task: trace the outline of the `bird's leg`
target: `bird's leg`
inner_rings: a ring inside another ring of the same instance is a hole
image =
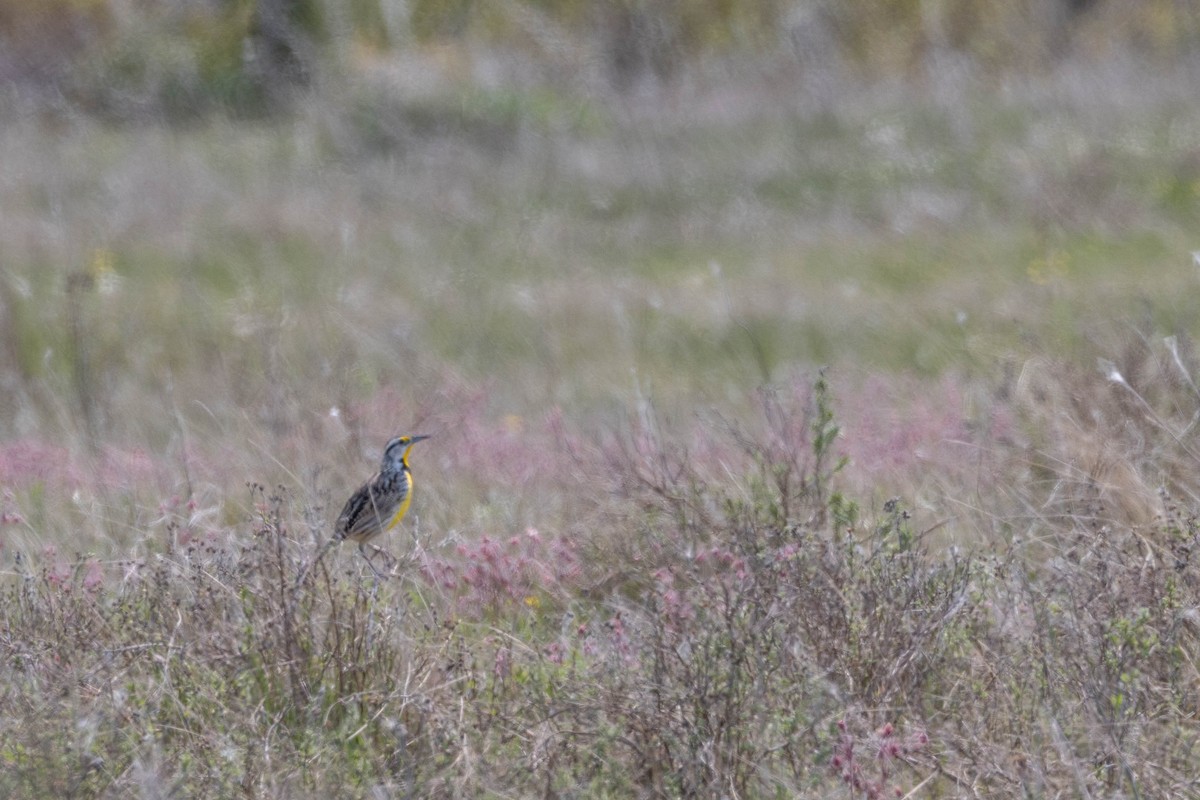
[[[375,552],[368,556],[366,549],[369,543],[363,542],[359,546],[359,551],[377,578],[382,579],[386,578],[390,576],[380,572],[374,565],[372,560],[375,555],[384,554],[393,565],[396,560],[386,551],[381,548],[374,545],[370,545]]]
[[[375,607],[375,602],[381,581],[380,573],[376,570],[368,558],[367,563],[375,573],[375,579],[373,582],[365,629],[365,649],[368,659],[371,655],[374,630],[373,622],[373,618]]]
[[[376,546],[374,555],[382,555],[388,563],[388,570],[393,573],[398,563],[398,559],[389,551],[383,548]]]

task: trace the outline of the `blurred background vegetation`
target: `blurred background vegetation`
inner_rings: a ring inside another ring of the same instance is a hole
[[[489,387],[487,415],[524,418],[552,405],[584,418],[648,391],[661,401],[743,405],[748,389],[824,363],[862,374],[951,375],[981,384],[984,397],[1007,397],[1027,356],[1049,352],[1083,363],[1118,358],[1128,332],[1184,334],[1196,326],[1192,230],[1200,205],[1200,112],[1194,98],[1200,4],[1186,0],[1025,0],[1021,2],[628,0],[579,1],[329,0],[10,0],[0,6],[1,238],[5,261],[0,433],[11,438],[52,436],[137,445],[178,441],[181,423],[216,426],[208,442],[255,433],[272,453],[297,434],[317,459],[328,409],[340,409],[355,446],[393,424],[364,411],[382,389],[399,391],[391,409],[422,408],[454,382]]]
[[[1194,327],[1192,229],[1200,204],[1200,112],[1194,99],[1200,5],[1188,0],[1025,0],[1021,2],[624,0],[606,2],[311,0],[9,0],[0,6],[0,240],[5,260],[0,434],[10,437],[80,434],[92,441],[170,442],[181,418],[203,425],[247,411],[247,431],[269,420],[268,450],[299,429],[316,442],[317,414],[364,404],[381,389],[401,387],[395,408],[415,407],[459,377],[469,385],[493,383],[487,413],[523,417],[551,404],[586,415],[649,389],[660,398],[744,403],[747,388],[825,363],[868,374],[959,375],[1003,396],[1026,356],[1050,350],[1083,363],[1112,358],[1127,331],[1181,333]],[[157,413],[169,394],[194,399],[177,414]]]
[[[59,93],[76,108],[123,118],[159,114],[178,119],[218,108],[240,115],[259,115],[329,72],[354,68],[386,54],[436,46],[488,45],[524,57],[543,79],[568,84],[588,74],[626,91],[649,78],[668,81],[713,55],[797,59],[811,72],[849,71],[861,77],[932,80],[952,62],[998,81],[1014,74],[1042,73],[1069,58],[1134,58],[1165,62],[1193,53],[1200,30],[1200,8],[1190,0],[1148,0],[1132,3],[1097,0],[1021,0],[1012,3],[936,0],[757,0],[741,3],[724,0],[508,0],[494,4],[459,0],[356,0],[346,3],[323,0],[44,0],[7,0],[0,9],[0,80]]]

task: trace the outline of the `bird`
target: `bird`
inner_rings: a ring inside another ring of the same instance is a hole
[[[375,567],[365,548],[374,539],[399,525],[411,505],[413,493],[413,477],[408,461],[409,453],[415,444],[431,437],[427,435],[400,435],[389,440],[384,450],[380,470],[349,497],[335,523],[333,535],[311,563],[316,564],[334,546],[348,540],[358,543],[360,553],[377,577],[384,577]],[[377,555],[383,549],[372,545]],[[296,583],[303,580],[307,568]]]

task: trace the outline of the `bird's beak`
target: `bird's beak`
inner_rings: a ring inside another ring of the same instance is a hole
[[[431,435],[415,435],[410,438],[409,444],[411,445],[424,440],[431,438]]]

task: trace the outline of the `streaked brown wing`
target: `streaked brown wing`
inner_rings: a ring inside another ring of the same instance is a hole
[[[337,521],[335,529],[339,538],[357,540],[369,538],[381,533],[407,493],[408,488],[402,471],[382,476],[378,475],[356,492],[348,501]]]

